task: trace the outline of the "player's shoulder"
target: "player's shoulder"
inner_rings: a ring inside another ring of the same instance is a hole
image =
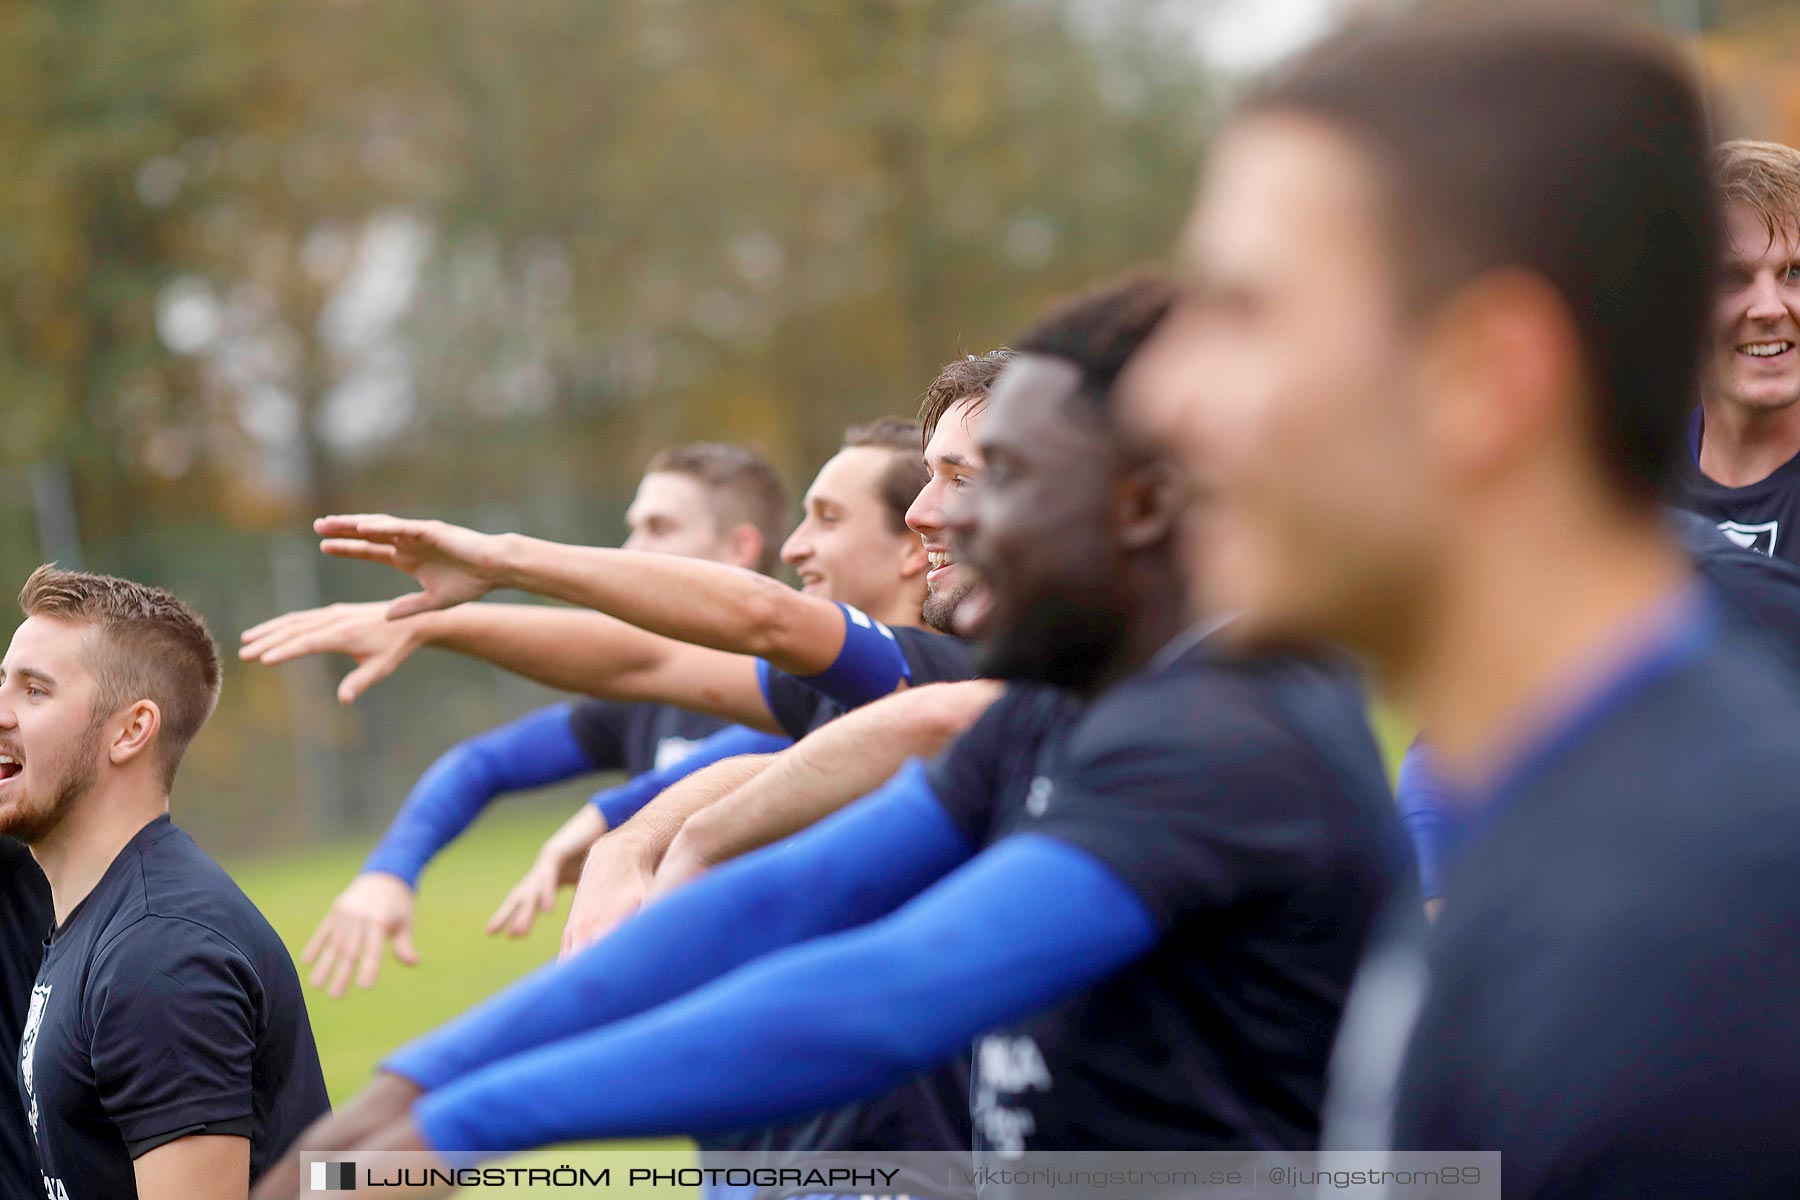
[[[119,880],[122,903],[114,907],[107,929],[96,940],[96,957],[131,955],[143,948],[172,955],[182,946],[198,954],[234,955],[257,964],[285,957],[285,947],[262,913],[225,870],[199,847],[185,831],[166,821],[132,842],[125,853],[132,855]]]
[[[1321,657],[1243,655],[1208,644],[1195,646],[1164,663],[1155,664],[1107,690],[1089,706],[1072,741],[1079,748],[1119,741],[1185,748],[1201,753],[1222,748],[1280,751],[1325,728],[1355,733],[1365,730],[1366,695],[1354,671],[1343,664]]]
[[[976,678],[974,647],[966,639],[920,627],[902,626],[890,629],[909,667],[914,685]]]

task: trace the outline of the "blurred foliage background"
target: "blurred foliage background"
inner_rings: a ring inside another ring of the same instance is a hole
[[[166,0],[154,5],[0,0],[0,545],[6,586],[47,558],[160,583],[196,603],[229,649],[245,626],[293,606],[393,594],[400,577],[317,558],[306,521],[327,510],[396,510],[580,541],[613,542],[641,461],[662,444],[701,437],[747,440],[768,452],[799,490],[850,421],[909,411],[942,361],[998,344],[1052,295],[1168,253],[1231,73],[1206,52],[1210,35],[1288,11],[1316,21],[1389,6],[1312,0],[745,0],[429,0]],[[330,699],[339,663],[228,671],[224,703],[183,770],[177,817],[220,851],[255,849],[375,827],[449,742],[548,698],[528,685],[441,655],[425,655],[348,712]],[[1690,35],[1745,131],[1800,142],[1800,16],[1790,2],[1693,0],[1631,6]]]

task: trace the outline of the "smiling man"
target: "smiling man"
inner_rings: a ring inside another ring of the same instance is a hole
[[[1800,1186],[1800,1033],[1792,999],[1800,993],[1799,703],[1792,678],[1728,622],[1696,580],[1659,503],[1683,448],[1720,248],[1704,106],[1685,53],[1642,31],[1540,16],[1468,22],[1422,16],[1332,37],[1246,98],[1215,144],[1182,246],[1190,277],[1183,304],[1142,358],[1131,387],[1135,420],[1176,446],[1198,493],[1191,577],[1203,596],[1243,614],[1233,632],[1261,642],[1335,638],[1363,653],[1430,732],[1437,780],[1471,833],[1442,874],[1443,913],[1428,937],[1401,938],[1374,956],[1348,1013],[1334,1081],[1337,1139],[1347,1147],[1500,1152],[1507,1197],[1791,1197]]]
[[[1723,143],[1714,153],[1714,169],[1725,206],[1724,262],[1711,310],[1710,358],[1702,380],[1700,409],[1694,414],[1676,495],[1677,504],[1713,519],[1728,538],[1743,547],[1800,564],[1800,150],[1770,142],[1739,140]]]
[[[878,1091],[979,1041],[972,1107],[978,1146],[1011,1157],[1029,1150],[1302,1148],[1315,1143],[1326,1050],[1370,921],[1403,870],[1404,851],[1357,687],[1335,670],[1299,660],[1241,660],[1216,653],[1207,638],[1217,622],[1189,627],[1174,552],[1178,502],[1165,469],[1116,441],[1109,392],[1120,367],[1167,310],[1172,290],[1158,278],[1135,278],[1068,303],[1027,333],[979,423],[984,484],[948,507],[944,528],[987,594],[983,662],[1013,685],[935,764],[914,761],[880,790],[779,848],[752,854],[671,895],[562,968],[541,973],[387,1060],[384,1078],[308,1144],[493,1153],[582,1137],[619,1138],[763,1122]],[[288,1194],[287,1170],[266,1191]]]
[[[25,615],[0,666],[0,832],[26,843],[50,883],[56,925],[35,980],[16,1066],[41,1176],[32,1193],[60,1200],[76,1197],[233,1200],[328,1104],[297,975],[280,939],[234,883],[169,818],[170,791],[180,760],[216,704],[220,677],[217,650],[200,619],[168,593],[124,580],[45,567],[31,574],[19,600]]]

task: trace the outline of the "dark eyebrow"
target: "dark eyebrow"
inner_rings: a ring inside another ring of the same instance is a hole
[[[939,455],[937,461],[945,466],[967,468],[971,466],[970,460],[959,454],[951,452]],[[925,461],[925,466],[929,469],[934,465],[928,457]]]

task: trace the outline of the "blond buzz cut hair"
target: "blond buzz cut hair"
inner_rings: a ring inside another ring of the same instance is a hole
[[[1726,201],[1745,204],[1757,213],[1772,243],[1782,237],[1800,242],[1800,149],[1778,143],[1746,139],[1733,139],[1716,146],[1713,157],[1713,167],[1717,183]]]
[[[27,617],[39,616],[92,626],[86,649],[88,664],[98,681],[93,716],[96,722],[141,699],[157,704],[162,722],[156,748],[163,788],[170,788],[182,757],[215,708],[220,693],[221,667],[218,648],[201,617],[166,590],[115,577],[65,570],[49,563],[34,570],[20,593],[20,606]]]

